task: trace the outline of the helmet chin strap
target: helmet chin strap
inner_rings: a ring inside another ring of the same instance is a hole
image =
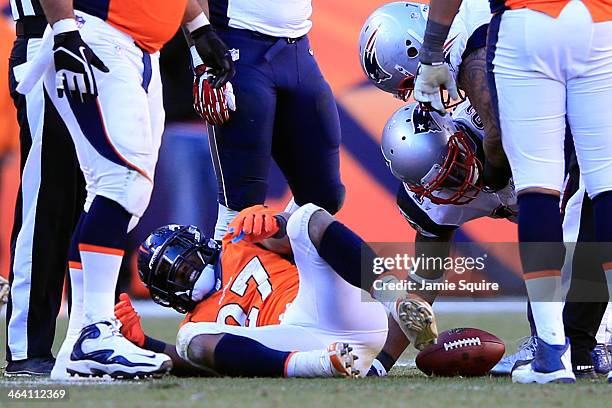
[[[204,299],[210,295],[212,291],[216,290],[217,278],[215,272],[215,265],[208,264],[200,275],[194,286],[191,296],[191,299],[196,302],[198,302]]]

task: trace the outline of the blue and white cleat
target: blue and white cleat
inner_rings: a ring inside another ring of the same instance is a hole
[[[612,369],[612,357],[608,348],[607,345],[599,343],[601,344],[597,344],[592,352],[592,356],[594,364],[594,369],[597,374],[608,374]]]
[[[510,375],[515,367],[522,364],[526,364],[534,358],[537,347],[537,336],[529,336],[522,339],[515,353],[510,355],[505,356],[490,370],[489,374],[499,376]]]
[[[66,366],[66,370],[69,375],[85,377],[100,377],[107,376],[118,379],[127,379],[153,377],[160,377],[169,372],[172,367],[172,361],[167,355],[148,351],[138,347],[125,338],[119,331],[120,324],[114,319],[110,321],[101,321],[84,327],[75,343],[69,360]]]
[[[576,381],[574,373],[572,369],[569,339],[566,338],[564,345],[549,345],[540,338],[537,338],[537,349],[534,358],[530,363],[516,367],[512,372],[512,381],[516,383],[549,383],[553,382],[568,383],[573,383]]]

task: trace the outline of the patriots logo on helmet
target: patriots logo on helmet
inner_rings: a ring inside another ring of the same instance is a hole
[[[442,130],[440,126],[436,122],[430,113],[418,107],[414,109],[412,117],[413,125],[415,134],[419,134],[429,132],[441,132]]]
[[[378,32],[378,28],[372,32],[366,44],[363,56],[364,55],[362,62],[365,70],[370,78],[377,83],[380,83],[388,80],[392,78],[392,75],[385,71],[381,66],[377,58],[376,51],[376,41]]]

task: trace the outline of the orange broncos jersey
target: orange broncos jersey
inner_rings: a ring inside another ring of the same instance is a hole
[[[571,0],[506,0],[506,6],[510,9],[528,8],[537,11],[545,13],[555,18],[559,16],[564,8]],[[612,20],[612,0],[583,0],[584,3],[589,10],[594,22],[603,22]]]
[[[74,0],[74,8],[102,19],[115,27],[131,36],[139,47],[150,53],[156,52],[173,37],[181,25],[188,0]]]
[[[199,303],[193,311],[188,313],[183,323],[192,322],[216,322],[232,325],[252,327],[279,324],[286,307],[295,299],[299,285],[299,280],[297,268],[294,264],[277,254],[243,240],[232,244],[230,236],[226,235],[222,243],[221,264],[222,288],[206,299]]]

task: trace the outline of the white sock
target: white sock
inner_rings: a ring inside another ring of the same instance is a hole
[[[325,350],[311,350],[313,351],[295,352],[290,355],[286,364],[286,377],[304,377],[308,378],[317,377],[332,377],[334,374],[329,357],[327,356],[328,352]]]
[[[231,221],[235,218],[239,211],[232,210],[222,204],[218,204],[218,212],[217,221],[215,227],[214,239],[221,241],[228,231],[228,226]]]
[[[524,280],[531,303],[532,312],[536,327],[538,337],[550,345],[565,345],[565,337],[562,312],[563,312],[563,303],[561,299],[562,284],[560,276],[547,276]]]
[[[84,288],[83,305],[85,324],[89,324],[101,321],[108,321],[114,317],[114,310],[115,290],[118,278],[124,251],[115,249],[80,244],[79,246],[83,267],[83,276]]]
[[[83,280],[83,272],[81,264],[74,265],[71,261],[69,269],[70,275],[71,299],[71,307],[67,332],[67,336],[78,336],[83,326],[83,297],[84,293]]]
[[[610,322],[610,307],[611,303],[608,303],[607,307],[601,320],[596,336],[596,342],[599,344],[607,344],[607,329]]]

